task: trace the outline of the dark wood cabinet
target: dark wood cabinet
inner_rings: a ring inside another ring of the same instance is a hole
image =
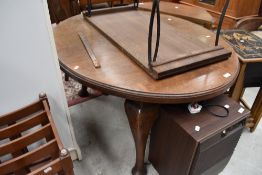
[[[47,0],[49,11],[51,22],[52,23],[58,23],[70,17],[75,15],[80,14],[80,10],[79,5],[77,0]]]
[[[186,105],[169,105],[165,106],[161,109],[160,116],[153,128],[151,135],[149,159],[160,175],[214,175],[219,173],[227,164],[237,144],[243,129],[246,117],[249,116],[249,111],[245,109],[243,113],[238,112],[241,106],[225,95],[223,95],[206,102],[203,104],[222,105],[220,106],[229,105],[229,116],[223,118],[212,115],[209,111],[222,115],[226,111],[220,107],[204,107],[200,113],[192,115],[188,111]],[[199,131],[196,130],[200,127]]]
[[[259,9],[261,4],[261,0],[231,0],[227,11],[224,23],[223,28],[233,28],[237,21],[245,17],[252,16],[258,16],[259,14]],[[180,0],[180,3],[188,4],[189,5],[201,7],[206,9],[215,19],[215,26],[217,25],[221,12],[226,0]]]

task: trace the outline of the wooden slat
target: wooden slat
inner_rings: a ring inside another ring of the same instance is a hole
[[[47,116],[45,112],[44,111],[34,116],[19,122],[8,127],[1,129],[0,130],[0,140],[3,139],[9,138],[20,133],[40,124],[47,122]]]
[[[37,162],[32,162],[28,167],[30,168],[30,172],[35,170],[45,165],[53,160],[52,157],[53,156],[47,156],[49,157],[45,157],[41,159],[36,161]]]
[[[12,156],[12,158],[18,157],[26,153],[27,151],[28,153],[28,149],[26,148],[22,148],[24,149],[18,150],[16,151],[11,154]],[[13,172],[14,174],[25,175],[29,172],[30,172],[28,168],[23,168],[19,169]],[[12,141],[21,137],[23,135],[20,133],[17,134],[9,138],[10,141]],[[8,125],[11,125],[17,123],[15,122],[10,124]]]
[[[7,125],[16,122],[18,120],[23,118],[36,112],[40,110],[43,110],[43,107],[41,101],[37,101],[37,102],[31,104],[27,106],[13,112],[2,116],[0,116],[0,126]]]
[[[155,66],[152,70],[157,77],[158,78],[162,78],[176,74],[178,74],[196,68],[209,64],[224,60],[230,57],[231,53],[228,51],[224,49],[219,50],[215,51],[212,53],[206,53],[196,56],[188,57],[188,59],[184,59],[178,60],[174,62],[171,62],[165,65]],[[223,56],[228,55],[225,57]]]
[[[178,3],[169,2],[161,1],[163,2],[159,3],[160,11],[161,14],[164,14],[181,18],[204,26],[210,29],[212,28],[212,25],[214,21],[212,16],[205,10],[200,8],[194,8],[194,7]],[[144,2],[144,3],[139,5],[139,9],[144,10],[151,11],[152,9],[152,2]]]
[[[66,157],[60,156],[60,158],[53,159],[39,164],[38,165],[31,168],[30,166],[31,173],[27,174],[29,175],[32,174],[36,175],[41,174],[48,174],[52,175],[56,173],[57,173],[60,175],[60,173],[68,175],[73,175],[73,164],[70,155],[64,156]],[[48,168],[49,171],[43,172]]]
[[[56,140],[59,148],[60,150],[63,149],[63,145],[61,141],[57,130],[54,122],[52,118],[51,111],[50,113],[48,102],[46,99],[42,101],[44,108],[45,112],[46,111],[49,121],[50,122],[53,133]]]
[[[182,55],[181,56],[174,59],[165,60],[161,62],[159,61],[153,62],[152,65],[153,67],[160,66],[165,64],[170,63],[174,61],[178,61],[189,58],[189,57],[193,57],[198,56],[204,54],[210,53],[216,51],[221,50],[224,48],[221,46],[214,46],[216,47],[207,48],[195,53],[193,53],[190,55],[186,54]]]
[[[59,152],[56,141],[54,140],[51,141],[47,143],[48,144],[43,145],[36,149],[23,155],[8,161],[1,164],[0,165],[0,173],[3,174],[7,174],[22,168],[23,167],[25,167],[38,160],[49,155],[51,155]]]
[[[60,158],[58,158],[56,159],[42,167],[35,170],[28,174],[29,175],[52,175],[62,170],[62,168],[60,162]],[[49,167],[53,168],[52,169],[52,170],[46,173],[43,171]]]
[[[13,153],[24,148],[29,145],[36,142],[37,141],[50,135],[51,134],[52,134],[51,126],[52,125],[48,124],[47,125],[39,129],[35,132],[28,134],[10,142],[0,145],[0,156],[11,153]]]
[[[28,149],[26,148],[22,148],[24,149],[18,150],[16,151],[11,154],[12,156],[12,158],[18,157],[28,152]],[[22,168],[17,170],[13,172],[14,174],[25,175],[29,172],[30,172],[28,168],[26,167],[24,168]],[[12,141],[17,139],[21,137],[22,136],[21,133],[17,133],[19,134],[13,136],[13,137],[10,138],[10,141]]]

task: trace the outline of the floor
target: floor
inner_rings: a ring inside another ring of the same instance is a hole
[[[74,170],[76,175],[131,175],[130,171],[135,161],[135,149],[131,133],[125,113],[123,104],[124,100],[121,98],[110,96],[102,96],[97,98],[75,106],[70,107],[70,111],[77,140],[82,151],[83,161],[74,161]],[[256,131],[252,134],[246,130],[243,133],[235,151],[228,165],[220,175],[262,175],[262,121]],[[250,88],[245,93],[246,99],[251,105],[258,90],[257,88]],[[154,168],[148,162],[148,175],[158,175]]]

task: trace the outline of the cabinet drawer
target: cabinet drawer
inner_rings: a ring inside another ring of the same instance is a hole
[[[239,123],[231,127],[226,130],[226,133],[220,133],[208,140],[200,144],[197,150],[196,155],[191,168],[191,175],[199,175],[203,173],[207,170],[217,165],[217,163],[222,161],[227,158],[231,156],[236,146],[241,135],[243,129],[243,125],[242,122]]]
[[[230,127],[229,127],[226,129],[222,131],[210,138],[206,140],[199,144],[199,151],[202,152],[216,144],[225,139],[226,139],[231,135],[237,132],[239,131],[237,130],[242,130],[244,126],[245,120],[241,120],[243,121],[237,123]]]

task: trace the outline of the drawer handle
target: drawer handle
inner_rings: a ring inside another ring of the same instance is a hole
[[[229,115],[229,109],[228,109],[225,107],[221,105],[206,104],[204,105],[203,105],[209,113],[217,117],[221,117],[222,118],[230,116]],[[223,109],[225,112],[225,114],[219,114],[214,111],[211,110],[212,107],[215,107]]]

